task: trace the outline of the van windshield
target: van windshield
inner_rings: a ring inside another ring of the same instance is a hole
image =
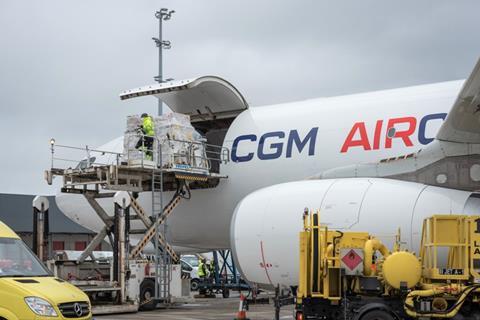
[[[198,267],[199,262],[197,257],[193,256],[183,256],[182,259],[193,267]]]
[[[50,275],[47,269],[29,249],[22,240],[9,238],[0,238],[0,277],[25,277],[48,276]]]

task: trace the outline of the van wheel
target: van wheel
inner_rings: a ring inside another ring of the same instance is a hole
[[[381,310],[374,310],[368,312],[360,318],[362,319],[360,320],[395,320],[393,316],[389,313],[385,311]]]
[[[230,292],[229,288],[223,288],[222,291],[222,297],[225,298],[229,298],[230,294]]]
[[[139,309],[143,311],[150,311],[155,309],[156,305],[155,300],[154,302],[155,292],[155,285],[154,280],[150,279],[146,279],[144,280],[143,280],[140,286],[140,307]]]
[[[191,291],[197,291],[199,288],[199,280],[197,279],[192,279],[191,282]]]

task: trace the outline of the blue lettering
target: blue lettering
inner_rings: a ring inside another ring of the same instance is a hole
[[[295,144],[300,154],[309,141],[310,141],[308,154],[309,156],[314,155],[315,151],[316,139],[317,138],[318,126],[310,130],[303,140],[300,139],[299,135],[297,130],[291,130],[288,139],[286,155],[287,159],[288,158],[292,157],[293,144]]]
[[[273,137],[284,138],[286,133],[279,131],[276,132],[274,132],[266,133],[262,135],[259,141],[258,150],[258,155],[259,159],[264,160],[275,159],[280,157],[282,153],[283,147],[283,143],[275,143],[270,145],[270,148],[275,149],[277,150],[273,153],[268,154],[264,152],[264,148],[265,140],[268,138]]]
[[[253,159],[254,153],[248,153],[247,155],[243,156],[238,156],[237,153],[238,144],[243,140],[252,141],[252,142],[257,140],[257,139],[256,135],[250,134],[251,135],[246,135],[238,136],[234,141],[232,147],[232,161],[235,162],[244,162],[249,161]]]
[[[282,156],[285,141],[283,140],[286,136],[285,132],[281,131],[276,131],[274,132],[268,132],[262,135],[258,140],[257,153],[257,157],[261,160],[269,160],[276,159]],[[307,133],[305,137],[301,138],[297,130],[295,129],[290,130],[287,141],[286,152],[286,158],[292,158],[295,148],[299,154],[303,152],[308,144],[308,155],[311,156],[315,154],[315,148],[318,131],[318,127],[314,127]],[[247,162],[252,160],[256,153],[251,152],[241,155],[238,154],[239,150],[238,151],[239,146],[242,141],[248,141],[253,142],[257,141],[257,136],[253,134],[248,134],[239,136],[233,140],[231,156],[233,162]],[[275,138],[281,140],[274,143],[266,140],[270,138]]]
[[[419,126],[418,133],[418,139],[420,143],[424,145],[428,144],[434,140],[434,138],[429,138],[425,137],[426,126],[427,122],[431,120],[438,119],[445,120],[447,113],[436,113],[438,114],[433,114],[427,115],[421,119]]]

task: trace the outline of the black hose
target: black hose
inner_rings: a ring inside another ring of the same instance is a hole
[[[191,190],[188,184],[186,184],[185,187],[187,191],[188,195],[189,196],[184,198],[187,199],[191,199]]]
[[[336,240],[342,238],[344,234],[342,231],[337,230],[335,231],[341,235],[333,237],[333,250],[332,257],[335,257],[336,247]]]
[[[190,188],[186,182],[187,181],[183,180],[177,179],[177,186],[176,191],[174,197],[179,196],[182,198],[187,200],[191,199],[191,192]]]
[[[313,292],[319,292],[320,290],[319,282],[318,280],[319,276],[318,272],[320,267],[319,250],[319,231],[318,227],[319,225],[318,214],[314,213],[313,216],[313,241],[312,248],[313,252],[312,263],[313,263],[312,268],[313,268],[312,273],[313,273],[312,278],[313,276],[312,282]]]

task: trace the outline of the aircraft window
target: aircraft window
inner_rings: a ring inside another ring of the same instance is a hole
[[[91,166],[94,162],[95,164],[96,157],[92,157],[89,159],[85,159],[79,162],[76,168],[76,169],[80,169],[82,170],[87,168],[89,163]]]

